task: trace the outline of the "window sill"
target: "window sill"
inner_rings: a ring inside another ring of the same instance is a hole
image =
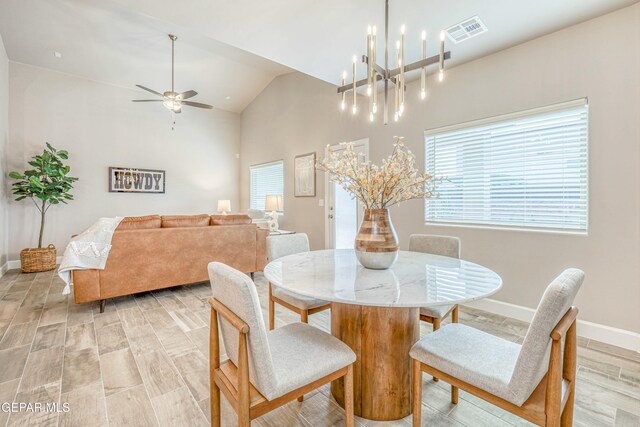
[[[447,222],[437,222],[425,221],[424,225],[431,226],[436,226],[456,228],[465,228],[485,230],[508,231],[533,233],[563,235],[581,237],[589,237],[588,230],[565,230],[545,228],[534,228],[511,226],[490,225]]]

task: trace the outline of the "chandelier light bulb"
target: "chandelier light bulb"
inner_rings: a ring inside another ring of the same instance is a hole
[[[440,70],[439,73],[439,78],[438,76],[439,82],[442,82],[444,79],[444,70]]]
[[[342,76],[342,78],[346,80],[347,76],[347,71],[345,71],[347,70],[343,71]]]
[[[373,103],[372,108],[372,113],[375,114],[377,113],[377,103]]]
[[[367,96],[369,96],[369,98],[372,94],[372,89],[371,85],[368,85],[367,88]]]
[[[406,28],[404,24],[401,26],[401,34],[405,34],[405,30]]]
[[[442,31],[440,33],[440,41],[444,41],[445,39],[445,33],[446,32]]]
[[[420,96],[423,101],[426,97],[426,92],[425,90],[421,90]]]
[[[423,30],[422,33],[422,39],[423,41],[426,40],[426,31]]]
[[[373,122],[374,120],[374,114],[372,113],[371,112],[369,116],[370,122]]]
[[[394,121],[397,122],[399,117],[398,113],[396,112],[394,115]]]
[[[401,103],[399,109],[399,116],[401,117],[404,112],[404,103]]]
[[[358,106],[354,105],[352,107],[352,114],[354,114],[354,116],[357,112],[357,107]]]
[[[375,35],[376,35],[377,29],[375,25],[372,27],[372,34]]]
[[[346,108],[346,103],[344,100],[342,101],[340,106],[342,111],[344,111]]]
[[[356,64],[357,62],[357,57],[355,54],[353,57],[353,63]]]
[[[367,35],[371,35],[372,33],[372,27],[373,26],[369,25],[367,31]]]

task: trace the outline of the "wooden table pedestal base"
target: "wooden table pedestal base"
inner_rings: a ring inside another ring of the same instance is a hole
[[[409,352],[414,343],[418,341],[420,336],[419,319],[419,308],[392,308],[331,303],[331,324],[332,334],[350,346],[356,354],[357,358],[354,368],[354,407],[356,415],[371,420],[398,420],[411,414],[411,364]],[[343,379],[331,383],[331,392],[340,405],[344,407],[344,392]]]

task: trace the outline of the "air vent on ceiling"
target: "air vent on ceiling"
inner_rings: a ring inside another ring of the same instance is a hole
[[[483,33],[487,31],[487,28],[478,16],[474,16],[452,26],[445,30],[449,38],[456,44]]]

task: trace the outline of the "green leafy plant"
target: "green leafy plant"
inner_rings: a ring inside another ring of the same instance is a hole
[[[63,160],[68,160],[68,152],[64,150],[57,150],[46,142],[46,148],[41,155],[36,155],[27,163],[35,169],[27,170],[23,173],[15,172],[10,172],[8,177],[19,180],[11,185],[16,202],[30,198],[41,213],[41,218],[38,247],[42,249],[42,244],[45,221],[45,215],[50,206],[62,203],[66,204],[70,200],[74,200],[70,192],[73,187],[72,183],[79,179],[68,175],[71,167],[64,165]]]

